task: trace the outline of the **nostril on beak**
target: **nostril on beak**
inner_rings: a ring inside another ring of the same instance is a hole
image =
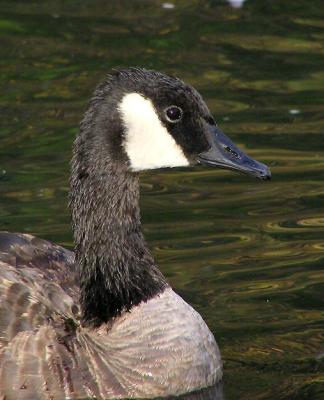
[[[228,146],[225,146],[224,149],[230,154],[236,158],[239,159],[241,158],[237,152],[232,149]]]

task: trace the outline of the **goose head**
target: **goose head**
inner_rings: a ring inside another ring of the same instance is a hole
[[[195,89],[176,78],[158,72],[137,68],[131,68],[113,73],[103,84],[98,87],[80,128],[96,123],[96,136],[90,134],[96,159],[104,152],[103,159],[108,157],[116,163],[133,172],[166,167],[181,167],[193,165],[198,163],[211,166],[239,171],[263,179],[270,179],[271,173],[267,166],[251,158],[241,150],[220,130],[203,99]]]

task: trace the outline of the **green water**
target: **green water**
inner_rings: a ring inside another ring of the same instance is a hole
[[[88,99],[94,87],[112,67],[143,66],[175,74],[196,87],[203,95],[222,129],[252,156],[271,165],[273,176],[272,182],[263,182],[232,172],[202,168],[148,172],[142,175],[142,212],[146,235],[161,268],[177,291],[201,313],[216,336],[224,358],[226,399],[324,399],[324,48],[324,5],[322,0],[247,0],[241,9],[233,9],[224,1],[174,1],[174,9],[164,9],[161,1],[74,1],[4,1],[0,0],[0,224],[2,230],[28,232],[72,247],[67,199],[70,147]]]

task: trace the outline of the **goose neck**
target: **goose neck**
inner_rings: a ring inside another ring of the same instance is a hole
[[[143,236],[141,228],[139,204],[139,187],[138,176],[130,172],[110,171],[97,177],[86,176],[82,185],[77,191],[81,196],[72,197],[71,203],[75,238],[76,262],[79,269],[82,316],[84,323],[98,326],[140,303],[147,300],[164,291],[167,286],[166,280],[155,264],[154,260]]]

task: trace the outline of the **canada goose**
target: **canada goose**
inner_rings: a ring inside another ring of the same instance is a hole
[[[250,158],[235,146],[218,128],[206,105],[197,91],[180,80],[158,72],[137,68],[130,68],[112,73],[95,91],[80,126],[80,131],[74,143],[70,184],[70,199],[75,245],[75,254],[61,247],[25,234],[0,233],[0,395],[7,400],[45,399],[114,398],[151,398],[186,393],[215,384],[222,379],[222,363],[218,347],[212,334],[199,314],[173,291],[156,265],[142,234],[140,220],[138,171],[164,167],[190,166],[198,163],[241,171],[263,179],[270,179],[270,171],[265,165]]]

